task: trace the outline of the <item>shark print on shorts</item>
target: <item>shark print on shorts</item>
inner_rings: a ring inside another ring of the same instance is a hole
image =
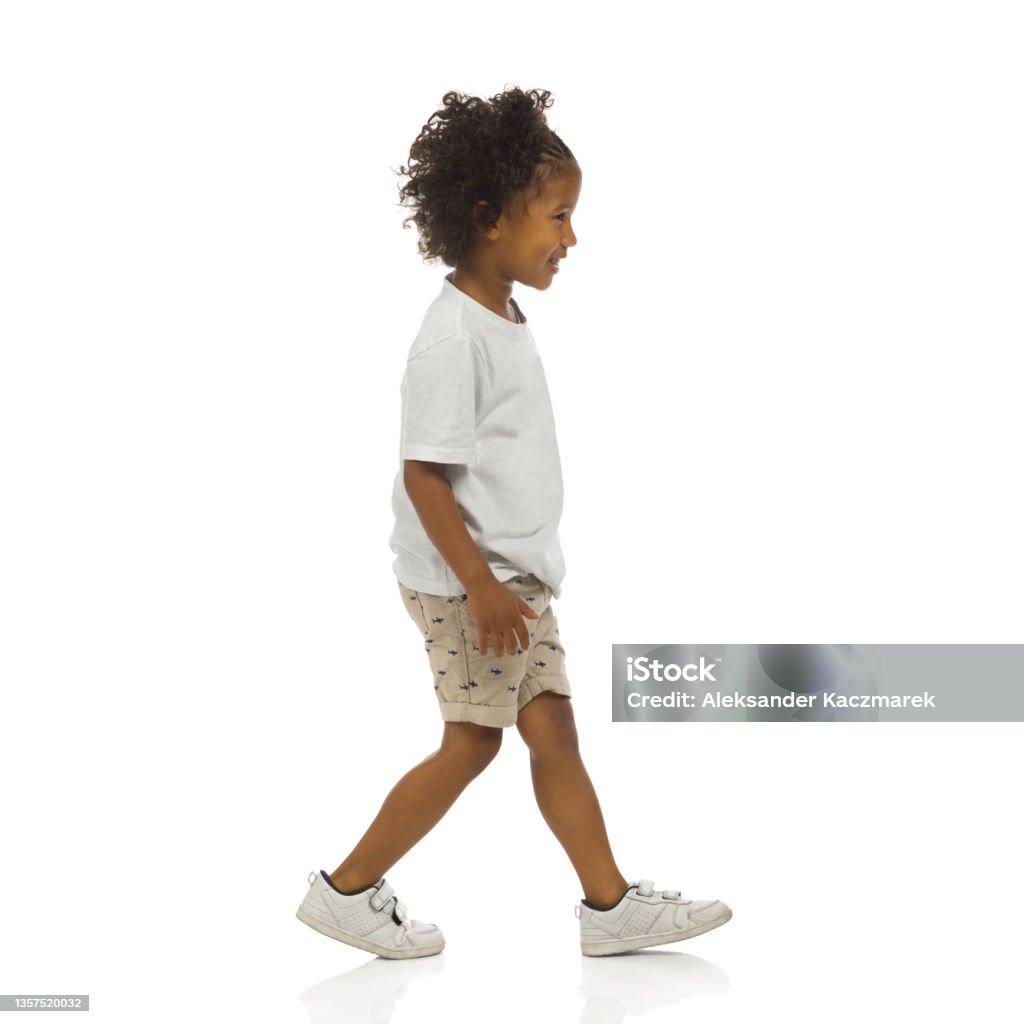
[[[410,589],[399,581],[398,585],[405,609],[422,635],[433,678],[433,685],[444,721],[468,721],[497,726],[514,725],[519,710],[540,692],[549,691],[568,697],[572,693],[565,669],[565,654],[558,632],[558,623],[551,606],[552,590],[531,573],[500,581],[540,616],[537,620],[522,616],[530,638],[528,649],[517,648],[498,658],[489,643],[487,654],[482,656],[475,624],[469,611],[467,595],[434,595]]]

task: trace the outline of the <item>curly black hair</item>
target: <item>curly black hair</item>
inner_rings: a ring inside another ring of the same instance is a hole
[[[408,167],[402,166],[394,173],[410,178],[400,189],[399,206],[411,207],[415,211],[401,222],[404,229],[413,221],[420,235],[418,249],[426,262],[440,261],[456,268],[472,247],[475,233],[492,228],[503,211],[515,218],[524,214],[529,201],[540,193],[547,181],[579,169],[575,157],[560,137],[548,126],[544,111],[554,103],[548,90],[528,90],[506,86],[506,90],[487,100],[450,91],[443,96],[441,108],[432,114],[411,147]],[[480,209],[474,205],[482,199],[488,204]]]

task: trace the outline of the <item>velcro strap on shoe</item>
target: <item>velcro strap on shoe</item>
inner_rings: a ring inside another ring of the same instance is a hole
[[[663,893],[664,898],[677,901],[681,899],[681,892],[674,890],[664,890]]]
[[[372,908],[377,911],[381,911],[387,903],[394,895],[394,891],[390,883],[385,882],[377,891],[370,896],[369,901]]]
[[[638,895],[645,897],[650,897],[653,892],[654,884],[652,880],[646,879],[641,879],[638,884],[637,889]]]
[[[400,900],[396,899],[395,904],[394,915],[405,925],[409,923],[409,919],[406,905]]]

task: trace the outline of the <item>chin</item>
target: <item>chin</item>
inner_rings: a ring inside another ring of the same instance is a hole
[[[540,273],[529,278],[514,278],[521,285],[542,291],[547,290],[555,277],[544,269]]]

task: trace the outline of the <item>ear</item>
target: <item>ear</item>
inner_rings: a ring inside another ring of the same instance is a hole
[[[493,226],[485,227],[481,224],[480,212],[483,207],[487,207],[491,205],[487,200],[479,200],[474,204],[473,213],[474,225],[479,233],[491,241],[496,240],[500,235],[500,224],[501,218],[499,214],[498,223]]]

